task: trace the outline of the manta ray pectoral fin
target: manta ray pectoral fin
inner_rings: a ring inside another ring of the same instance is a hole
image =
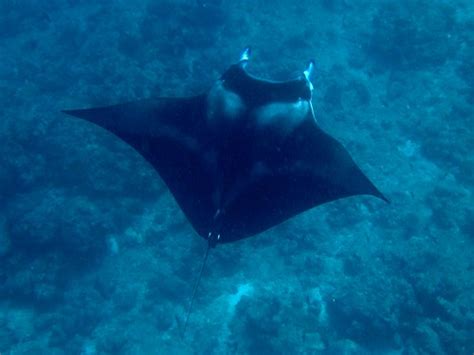
[[[211,226],[212,216],[215,211],[212,201],[212,195],[214,190],[212,185],[214,180],[207,153],[204,148],[210,136],[204,131],[207,127],[206,118],[206,96],[195,96],[182,98],[160,98],[135,101],[127,103],[96,108],[62,111],[67,114],[83,119],[101,127],[112,133],[134,148],[141,155],[145,158],[160,175],[172,193],[175,199],[199,235],[204,237]]]

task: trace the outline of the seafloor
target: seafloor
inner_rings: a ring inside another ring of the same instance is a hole
[[[312,0],[176,1],[0,0],[0,354],[471,354],[474,350],[474,131],[474,2],[467,0],[416,0],[386,1]],[[152,96],[189,95],[206,90],[249,43],[255,50],[248,70],[264,78],[287,79],[301,72],[309,58],[316,58],[314,105],[320,126],[343,142],[363,170],[392,201],[389,205],[368,197],[355,197],[315,208],[259,236],[212,249],[184,339],[179,332],[206,245],[193,231],[155,171],[136,152],[102,129],[61,115],[60,109],[106,104]]]

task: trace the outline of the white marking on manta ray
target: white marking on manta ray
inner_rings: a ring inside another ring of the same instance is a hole
[[[273,103],[265,105],[256,110],[255,112],[258,125],[263,128],[274,124],[286,134],[290,133],[306,118],[310,108],[309,102],[301,99],[293,103]]]
[[[240,116],[244,110],[245,106],[243,100],[235,93],[231,91],[224,89],[222,81],[218,81],[211,89],[208,96],[208,118],[210,121],[214,121],[219,118],[225,118],[229,120],[234,120]]]

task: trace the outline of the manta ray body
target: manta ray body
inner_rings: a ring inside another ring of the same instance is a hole
[[[315,65],[312,61],[300,76],[292,80],[280,82],[258,79],[246,71],[250,51],[246,49],[237,63],[229,67],[205,94],[189,97],[153,98],[103,107],[63,111],[68,114],[87,120],[111,132],[131,146],[149,162],[162,178],[197,233],[212,244],[231,242],[260,233],[310,208],[345,197],[366,194],[387,200],[355,163],[341,143],[323,131],[316,121],[312,104],[313,85],[309,79]]]

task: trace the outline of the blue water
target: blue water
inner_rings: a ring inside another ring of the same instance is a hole
[[[474,2],[467,0],[387,0],[383,1],[309,0],[177,1],[1,0],[0,11],[0,354],[472,354],[474,350],[474,131]],[[360,166],[392,202],[389,206],[368,197],[355,197],[315,208],[258,236],[212,249],[184,338],[180,333],[206,244],[194,232],[155,171],[136,152],[102,129],[64,116],[60,109],[109,104],[152,96],[192,95],[205,91],[250,43],[254,49],[249,71],[264,78],[285,80],[301,72],[309,59],[316,58],[313,103],[320,126],[343,143]]]

